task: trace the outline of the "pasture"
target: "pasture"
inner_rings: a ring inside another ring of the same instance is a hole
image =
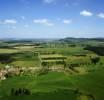
[[[92,43],[91,45],[95,46],[96,44],[96,46],[100,43],[90,42],[92,41],[80,43],[81,42],[79,42],[75,44],[69,42],[69,43],[54,42],[40,43],[40,41],[38,45],[32,42],[33,43],[24,42],[20,43],[16,42],[17,43],[10,42],[4,43],[0,49],[0,69],[5,69],[5,66],[8,65],[21,68],[23,67],[27,69],[30,67],[35,68],[33,67],[39,68],[37,67],[42,68],[42,72],[41,74],[35,73],[27,74],[30,72],[17,76],[15,75],[11,77],[9,77],[5,80],[1,81],[0,79],[0,100],[30,100],[28,99],[35,100],[33,99],[40,100],[67,100],[65,99],[74,100],[103,100],[104,98],[104,94],[103,96],[104,90],[104,85],[103,87],[104,81],[104,56],[97,53],[92,48],[91,46],[91,51],[89,48],[85,48]],[[30,90],[31,91],[31,95],[20,95],[22,96],[11,95],[11,90],[12,88],[17,89],[21,88],[21,89],[25,88]],[[60,67],[64,68],[62,72],[56,71],[48,71],[44,68],[46,67],[50,68],[51,66],[56,68]],[[94,96],[94,99],[90,98],[90,96]],[[102,52],[102,47],[101,50],[98,49],[99,52]]]
[[[104,76],[103,72],[104,70],[100,70],[98,71],[94,71],[96,72],[89,73],[85,75],[72,75],[64,73],[60,72],[62,73],[55,72],[51,72],[47,74],[35,77],[36,76],[27,76],[13,77],[1,82],[0,83],[0,94],[1,100],[7,100],[8,97],[8,100],[11,100],[15,98],[13,95],[13,97],[10,95],[12,87],[13,88],[27,88],[32,91],[32,95],[27,97],[23,96],[18,97],[17,95],[16,100],[27,100],[26,97],[29,99],[30,97],[31,99],[31,100],[35,99],[40,100],[56,99],[65,100],[66,98],[72,100],[77,100],[78,95],[73,90],[79,89],[78,90],[84,94],[89,94],[93,95],[96,99],[97,100],[103,100],[104,96],[103,94],[104,92],[103,88],[104,80],[103,81]],[[53,98],[52,96],[53,94]],[[88,100],[90,100],[89,98]],[[98,77],[95,77],[96,76]],[[68,90],[65,90],[66,89]]]

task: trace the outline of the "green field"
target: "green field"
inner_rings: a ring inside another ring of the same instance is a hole
[[[0,72],[3,68],[3,70],[9,70],[4,67],[8,65],[13,67],[9,67],[11,68],[24,68],[28,71],[18,75],[12,75],[9,72],[8,75],[10,74],[10,76],[5,79],[7,80],[0,80],[0,100],[29,100],[67,100],[65,99],[72,100],[103,100],[104,98],[104,94],[103,96],[104,90],[104,61],[104,57],[102,51],[103,47],[96,47],[99,49],[93,51],[94,46],[99,46],[100,42],[96,41],[97,42],[93,41],[93,43],[91,40],[87,42],[78,42],[73,43],[67,42],[63,43],[55,42],[38,43],[38,47],[32,40],[32,43],[17,42],[17,43],[10,42],[6,43],[1,43],[0,50]],[[31,93],[31,95],[23,95],[25,94],[19,95],[13,95],[12,96],[11,91],[13,87],[15,90],[22,89],[28,89]],[[33,69],[36,68],[41,68],[41,70],[35,71]],[[34,68],[31,70],[28,68]],[[101,45],[103,45],[102,42]],[[57,68],[57,70],[54,69]],[[93,98],[90,97],[92,96]]]
[[[0,53],[2,54],[3,53],[15,53],[19,51],[15,49],[0,49]]]
[[[64,73],[51,72],[51,73],[44,75],[36,77],[34,76],[26,76],[16,77],[8,79],[5,81],[1,82],[0,89],[1,87],[0,92],[0,93],[3,97],[0,99],[7,100],[8,97],[9,94],[10,96],[10,92],[11,88],[26,88],[30,89],[33,94],[32,95],[32,96],[27,97],[29,99],[30,98],[31,100],[35,99],[40,100],[44,100],[44,99],[48,100],[48,99],[52,100],[53,99],[57,100],[58,99],[63,100],[67,98],[70,98],[72,100],[76,100],[77,95],[76,94],[75,95],[73,91],[69,89],[68,91],[62,90],[65,89],[69,88],[73,85],[72,84],[69,80],[69,76],[65,75],[64,74]],[[22,100],[24,98],[27,100],[23,95],[21,99],[21,97],[17,97],[16,100]],[[9,99],[8,100],[11,100],[11,98],[13,99],[14,97],[9,96]],[[69,96],[66,96],[67,95]]]
[[[27,97],[28,99],[31,98],[31,100],[35,99],[40,100],[45,100],[51,99],[49,100],[56,99],[65,100],[66,98],[72,100],[78,100],[76,99],[78,95],[77,96],[73,90],[75,90],[77,87],[82,93],[87,94],[92,94],[96,99],[97,100],[103,100],[104,96],[103,94],[104,92],[103,88],[104,80],[103,81],[104,76],[103,72],[104,70],[100,70],[98,71],[84,75],[70,75],[63,73],[51,72],[45,75],[34,77],[36,76],[26,76],[16,77],[10,78],[6,80],[1,82],[0,87],[0,96],[4,96],[0,98],[2,99],[0,100],[7,100],[8,97],[8,100],[12,100],[14,97],[10,96],[10,92],[11,88],[26,88],[30,89],[33,94],[32,95],[32,96]],[[16,100],[27,100],[26,97],[22,96],[23,97],[19,96],[21,97],[17,97]],[[67,90],[67,91],[65,90],[66,88]],[[98,77],[95,77],[96,76]]]

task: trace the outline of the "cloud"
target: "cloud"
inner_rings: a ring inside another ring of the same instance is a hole
[[[0,20],[0,24],[16,24],[17,22],[17,20],[13,19],[6,19],[4,20]]]
[[[85,16],[93,16],[93,13],[86,10],[84,10],[80,12],[80,15]]]
[[[45,24],[49,21],[46,19],[36,19],[32,22],[36,23],[41,24]]]
[[[16,24],[18,22],[14,19],[6,19],[6,21],[5,19],[3,23],[6,24]]]
[[[97,16],[100,18],[104,18],[104,13],[99,13]]]
[[[65,24],[69,24],[72,23],[72,20],[67,19],[63,20],[64,25]]]
[[[35,19],[32,21],[36,24],[41,24],[49,26],[53,26],[54,24],[49,22],[48,19]]]
[[[57,0],[43,0],[44,3],[49,3],[47,4],[55,2]]]

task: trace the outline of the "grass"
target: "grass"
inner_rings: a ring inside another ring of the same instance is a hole
[[[6,64],[4,64],[0,63],[0,68],[2,68],[6,66]]]
[[[58,90],[59,89],[75,89],[77,88],[84,93],[91,94],[97,99],[95,100],[103,100],[104,96],[103,94],[104,92],[104,69],[101,70],[93,72],[83,75],[69,75],[59,72],[61,73],[55,72],[51,72],[45,75],[34,77],[36,76],[23,76],[10,78],[5,81],[2,81],[0,85],[0,94],[4,95],[8,95],[10,94],[10,90],[12,87],[17,88],[23,87],[26,88],[30,89],[32,92],[33,93],[48,93],[50,94],[49,98],[44,96],[43,95],[44,99],[42,100],[46,99],[46,100],[50,98],[54,98],[55,100],[60,97],[60,98],[60,100],[64,100],[66,99],[61,99],[62,98],[66,97],[70,99],[70,98],[70,96],[66,95],[65,97],[64,92],[62,96],[62,93],[58,98],[53,92]],[[39,97],[40,99],[39,100],[41,100],[42,95],[41,97]],[[71,99],[72,100],[77,100],[75,99]],[[53,94],[51,94],[49,93],[53,93]],[[54,97],[51,96],[54,95]],[[37,100],[39,99],[37,97]],[[73,96],[72,93],[71,95]],[[27,97],[22,97],[25,98]],[[28,99],[23,99],[26,100]],[[18,96],[17,99],[18,100]],[[5,100],[4,98],[3,100]]]
[[[30,100],[28,99],[32,100],[36,99],[37,100],[60,100],[65,100],[67,99],[72,100],[76,100],[76,96],[72,91],[68,91],[68,93],[62,90],[65,89],[74,89],[78,88],[81,91],[85,93],[92,94],[96,99],[97,100],[103,100],[104,98],[104,70],[102,66],[104,66],[104,61],[104,57],[99,57],[101,58],[100,63],[102,63],[103,65],[98,64],[98,65],[95,66],[94,64],[90,65],[94,70],[96,66],[97,66],[97,69],[92,71],[88,73],[86,73],[82,66],[79,68],[78,69],[81,73],[85,73],[84,74],[67,75],[66,73],[51,72],[45,75],[37,76],[32,75],[30,76],[24,76],[26,75],[20,76],[15,76],[7,79],[7,80],[0,82],[0,99],[3,100]],[[39,58],[37,54],[39,53],[44,55],[50,53],[51,57],[53,53],[57,58],[60,54],[63,58],[65,55],[68,59],[67,60],[68,65],[70,63],[79,63],[79,66],[81,62],[82,64],[91,63],[89,56],[95,56],[95,54],[91,52],[82,49],[84,48],[79,46],[75,47],[63,48],[29,48],[29,52],[24,52],[24,54],[21,54],[17,55],[13,58],[17,59],[9,64],[11,64],[15,66],[26,67],[36,67],[40,66],[40,63]],[[31,90],[33,94],[34,95],[28,96],[23,96],[19,97],[9,96],[10,95],[10,91],[12,87],[17,88],[27,88]],[[9,53],[22,52],[25,51],[25,49],[22,51],[23,50],[19,51],[15,49],[0,49],[0,53]],[[74,56],[78,54],[87,54],[87,56],[86,57]],[[82,96],[83,100],[86,100],[86,96]],[[0,62],[0,67],[2,67],[6,64],[1,64]],[[47,59],[47,56],[43,56],[46,57]],[[62,91],[58,90],[61,89]],[[90,69],[90,68],[91,67],[87,68]]]
[[[76,47],[60,48],[30,48],[29,51],[25,51],[28,49],[24,50],[14,49],[0,49],[0,53],[2,54],[3,53],[9,53],[7,54],[12,53],[14,53],[19,52],[20,54],[13,55],[13,58],[16,60],[14,60],[10,63],[8,63],[8,65],[12,65],[11,64],[15,66],[26,67],[30,66],[32,67],[36,67],[40,66],[40,59],[45,58],[43,59],[47,59],[43,61],[48,62],[46,61],[50,62],[48,61],[53,62],[57,61],[56,60],[59,61],[60,63],[60,61],[62,62],[65,57],[66,58],[70,58],[71,55],[79,54],[83,53],[81,54],[85,53],[83,54],[88,53],[89,55],[89,52],[84,50],[83,51],[83,47],[78,46]],[[40,58],[39,60],[38,53],[40,54]],[[70,59],[66,62],[70,62],[72,59],[70,61]],[[47,58],[52,59],[54,60],[48,60],[49,59]],[[57,60],[58,59],[56,58],[61,59],[63,59],[61,60],[59,60]],[[82,57],[81,61],[83,59]],[[80,60],[79,58],[78,62]],[[87,60],[83,61],[86,62],[86,61]],[[54,59],[52,58],[55,58],[55,60]],[[48,54],[49,53],[51,54]],[[77,60],[76,61],[77,63]]]
[[[95,100],[103,100],[104,98],[104,94],[103,96],[104,92],[104,76],[103,72],[104,74],[104,69],[100,69],[102,70],[97,70],[94,72],[89,73],[84,75],[79,75],[70,77],[71,83],[72,81],[75,86],[83,91],[88,92],[86,93],[91,93],[93,95],[95,95],[93,96],[97,99]]]
[[[49,53],[61,54],[65,56],[77,54],[85,54],[90,52],[82,49],[84,48],[79,46],[78,46],[76,47],[62,48],[37,48],[33,49],[35,52],[39,52],[44,55],[44,54]]]
[[[57,54],[53,54],[49,55],[40,55],[41,58],[63,58],[64,56]]]
[[[67,63],[73,63],[71,64],[75,63],[78,64],[76,63],[80,64],[84,64],[91,63],[91,61],[90,57],[86,56],[84,57],[78,56],[80,57],[73,56],[69,56],[67,59]]]
[[[31,61],[25,60],[22,60],[18,61],[13,61],[10,65],[22,67],[40,67],[40,62],[36,60],[29,60]]]
[[[20,96],[18,97],[16,96],[4,97],[3,100],[68,100],[66,99],[70,98],[70,100],[76,100],[76,95],[72,93],[74,92],[70,91],[67,92],[63,91],[57,91],[59,92],[45,93],[37,93],[33,95],[29,96]],[[66,97],[66,95],[67,95],[67,96]]]
[[[19,51],[15,49],[0,49],[0,53],[15,53]]]
[[[78,96],[71,90],[66,91],[62,89],[65,89],[72,85],[70,81],[68,80],[68,76],[64,75],[64,73],[51,72],[51,73],[44,75],[36,77],[32,76],[23,76],[10,78],[5,81],[2,81],[0,85],[0,96],[4,96],[0,99],[7,100],[14,100],[15,97],[15,100],[30,100],[28,99],[34,100],[32,99],[41,100],[59,100],[57,99],[62,100],[66,100],[68,98],[72,100],[76,100],[76,96]],[[16,97],[10,96],[9,97],[10,93],[11,88],[27,88],[31,90],[33,94],[33,95],[26,97],[28,96]]]

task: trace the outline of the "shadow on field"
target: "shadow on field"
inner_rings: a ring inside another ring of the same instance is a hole
[[[74,90],[70,89],[57,89],[56,91],[48,92],[44,93],[38,92],[32,94],[30,90],[22,88],[16,89],[12,88],[11,91],[11,95],[9,96],[5,96],[0,98],[0,100],[68,100],[66,99],[71,100],[84,100],[85,97],[85,100],[95,100],[93,96],[91,95],[84,94],[80,92],[79,91],[78,89]]]

